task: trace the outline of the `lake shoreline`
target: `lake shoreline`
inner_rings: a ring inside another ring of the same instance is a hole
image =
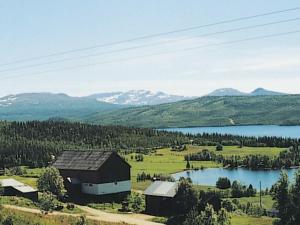
[[[300,125],[295,126],[273,125],[229,125],[227,126],[207,126],[193,127],[171,128],[157,129],[170,132],[180,132],[184,134],[191,134],[195,135],[204,133],[213,134],[215,133],[225,135],[243,136],[250,137],[278,137],[287,138],[300,139]]]
[[[219,177],[227,177],[232,183],[235,179],[239,181],[243,184],[248,185],[252,184],[255,188],[259,189],[259,181],[262,181],[262,189],[271,188],[271,186],[277,182],[281,171],[280,169],[274,170],[252,170],[245,168],[239,168],[231,169],[220,167],[222,168],[208,168],[201,170],[186,170],[181,172],[170,174],[175,180],[179,180],[181,176],[182,177],[191,179],[194,185],[216,186],[216,182]],[[300,167],[296,168],[284,169],[288,174],[290,180],[293,180],[294,174]]]

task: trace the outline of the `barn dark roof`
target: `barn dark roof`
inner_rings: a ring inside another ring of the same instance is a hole
[[[68,170],[98,170],[103,164],[112,154],[117,154],[112,151],[64,151],[58,158],[54,164],[53,165],[55,168],[63,170],[63,169]]]

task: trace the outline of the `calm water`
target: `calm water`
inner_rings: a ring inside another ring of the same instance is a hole
[[[257,171],[249,170],[242,168],[234,169],[212,168],[207,169],[194,171],[184,171],[172,175],[177,181],[180,177],[191,178],[194,184],[207,185],[215,186],[216,182],[219,177],[228,177],[231,181],[237,180],[246,185],[252,184],[256,189],[259,189],[259,182],[262,181],[262,189],[269,188],[275,183],[276,183],[278,179],[280,174],[280,170],[261,170]],[[298,170],[296,168],[287,170],[290,180],[292,180],[295,172]]]
[[[195,134],[202,133],[212,133],[229,134],[247,136],[274,136],[283,137],[300,138],[300,126],[286,126],[266,125],[253,125],[249,126],[236,126],[214,127],[202,127],[180,128],[168,128],[163,130],[172,131],[179,131],[179,132]]]

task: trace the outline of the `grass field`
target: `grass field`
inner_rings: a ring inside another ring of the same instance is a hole
[[[148,186],[150,182],[136,182],[137,174],[144,172],[151,175],[156,174],[163,174],[167,175],[181,171],[186,170],[186,162],[184,159],[184,155],[197,152],[199,149],[192,148],[188,148],[188,150],[181,152],[174,152],[169,149],[165,148],[166,149],[161,149],[154,153],[144,156],[144,160],[142,162],[138,162],[131,158],[135,154],[126,155],[125,157],[129,163],[132,167],[131,174],[132,179],[133,189],[138,190],[144,190]],[[200,161],[196,162],[192,162],[193,168],[202,168],[221,167],[222,165],[214,162],[206,161]]]
[[[271,156],[275,156],[279,154],[284,148],[260,147],[246,147],[240,148],[237,146],[224,146],[223,151],[215,152],[215,146],[193,146],[189,145],[191,146],[187,146],[187,150],[180,152],[171,151],[169,148],[159,149],[156,153],[152,153],[148,155],[144,155],[144,159],[142,162],[138,162],[131,158],[135,153],[124,156],[128,161],[132,167],[131,174],[132,179],[133,189],[138,190],[144,190],[150,183],[150,181],[142,182],[136,182],[137,174],[144,172],[151,175],[156,174],[163,174],[167,175],[178,172],[183,171],[186,167],[186,163],[184,159],[184,155],[198,152],[204,149],[209,149],[207,150],[213,151],[217,154],[221,154],[227,156],[237,155],[242,157],[247,155],[254,154],[258,154]],[[31,169],[26,167],[27,174],[24,176],[0,176],[0,179],[13,178],[31,186],[36,187],[36,182],[37,178],[43,169],[39,168]],[[222,165],[214,162],[206,161],[194,161],[190,164],[195,168],[206,168],[221,167]]]
[[[231,225],[273,225],[273,223],[274,219],[269,217],[254,217],[238,215],[232,215],[231,218]]]
[[[125,157],[128,161],[132,167],[132,178],[133,188],[137,190],[144,190],[148,186],[150,182],[136,182],[136,178],[138,173],[144,172],[151,175],[156,174],[170,174],[182,171],[186,168],[186,163],[184,160],[184,155],[189,154],[196,153],[205,149],[213,151],[217,154],[221,154],[224,156],[230,156],[237,155],[242,157],[247,155],[254,154],[259,154],[263,155],[274,156],[278,155],[284,148],[258,147],[246,147],[240,148],[237,146],[224,146],[222,151],[215,151],[215,146],[187,146],[187,150],[180,152],[171,151],[169,148],[161,149],[154,153],[144,156],[144,160],[140,162],[135,161],[134,156],[132,160],[132,156],[135,154],[126,155]],[[204,168],[221,167],[222,165],[214,162],[206,161],[192,161],[191,164],[194,168]]]
[[[138,163],[135,159],[134,154],[125,155],[126,159],[132,167],[131,174],[133,189],[142,192],[152,181],[140,182],[136,182],[137,174],[144,172],[151,175],[158,174],[162,174],[169,175],[186,169],[186,162],[184,159],[184,155],[198,152],[204,149],[207,149],[211,151],[215,151],[216,154],[221,154],[225,156],[239,155],[241,157],[252,154],[258,154],[272,156],[278,155],[283,149],[281,148],[253,147],[246,147],[240,148],[236,146],[224,146],[222,152],[216,152],[214,146],[187,146],[187,150],[180,152],[171,151],[171,150],[167,148],[158,150],[154,153],[148,155],[144,155],[144,160]],[[271,225],[274,219],[267,217],[252,217],[244,215],[238,215],[232,214],[232,225]],[[13,178],[31,186],[36,187],[36,182],[37,178],[43,169],[32,169],[26,168],[27,172],[25,176],[0,176],[0,179],[9,178]],[[56,218],[53,220],[46,217],[44,218],[38,218],[34,224],[38,223],[47,225],[58,224],[70,224],[74,223],[74,218],[62,218],[58,217],[59,222],[56,222]],[[203,168],[222,167],[222,165],[214,162],[206,161],[194,161],[190,163],[195,168]],[[31,207],[36,207],[26,200],[20,200],[12,199],[8,198],[1,198],[0,203],[3,203]],[[259,197],[240,198],[237,200],[242,204],[247,204],[247,202],[257,205],[259,205]],[[264,208],[268,209],[272,208],[274,202],[271,197],[268,195],[263,197],[262,202]],[[205,190],[214,190],[217,188],[210,186],[194,186],[198,189]],[[25,219],[31,218],[32,214],[21,213]],[[115,205],[111,211],[112,212],[116,211],[119,205]],[[92,223],[93,225],[99,223]]]
[[[202,149],[207,149],[211,151],[213,151],[217,154],[220,154],[224,156],[241,156],[241,157],[249,155],[261,155],[274,156],[278,156],[281,151],[285,149],[286,148],[268,147],[244,147],[240,148],[239,146],[223,146],[223,151],[217,151],[215,150],[215,146],[189,146],[189,149],[194,149],[194,151],[198,151]]]
[[[20,211],[11,209],[3,209],[1,210],[0,211],[0,218],[1,218],[5,219],[8,215],[13,216],[13,224],[16,225],[35,225],[39,224],[46,225],[72,225],[77,224],[78,218],[72,216],[44,215],[39,214],[39,215],[34,214]],[[120,223],[116,223],[98,222],[90,220],[86,220],[88,221],[84,224],[91,225],[121,225]],[[122,223],[122,225],[127,225],[124,223]]]
[[[238,201],[242,204],[247,204],[247,202],[251,203],[258,206],[260,205],[260,199],[258,195],[254,197],[249,197],[237,198]],[[273,200],[271,195],[264,195],[266,196],[262,196],[262,207],[266,209],[272,209],[274,204],[274,200]]]
[[[28,199],[20,197],[10,196],[1,196],[0,199],[0,205],[3,204],[12,205],[29,208],[38,209],[38,205],[32,201]],[[76,206],[75,205],[74,209],[69,209],[67,208],[65,203],[60,203],[64,206],[62,210],[59,211],[62,212],[72,214],[76,214],[84,212]]]

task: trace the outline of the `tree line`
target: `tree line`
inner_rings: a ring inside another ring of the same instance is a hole
[[[239,167],[243,167],[254,170],[259,169],[273,169],[290,168],[294,166],[300,166],[300,148],[296,145],[288,148],[280,152],[279,156],[256,155],[236,156],[238,155],[232,156],[224,156],[205,149],[199,152],[185,155],[184,157],[186,161],[214,161],[220,163],[222,163],[224,167],[235,168]]]
[[[114,149],[124,152],[133,152],[146,154],[155,149],[164,147],[177,148],[176,146],[184,146],[177,149],[179,150],[184,149],[185,144],[202,145],[217,145],[218,143],[223,145],[256,146],[265,146],[288,147],[299,143],[299,140],[287,138],[269,137],[246,137],[230,135],[212,134],[199,134],[195,135],[176,132],[169,132],[161,130],[142,128],[115,126],[106,126],[67,122],[63,121],[30,121],[28,122],[0,122],[0,168],[22,165],[27,165],[33,167],[47,166],[62,150],[91,149]]]

